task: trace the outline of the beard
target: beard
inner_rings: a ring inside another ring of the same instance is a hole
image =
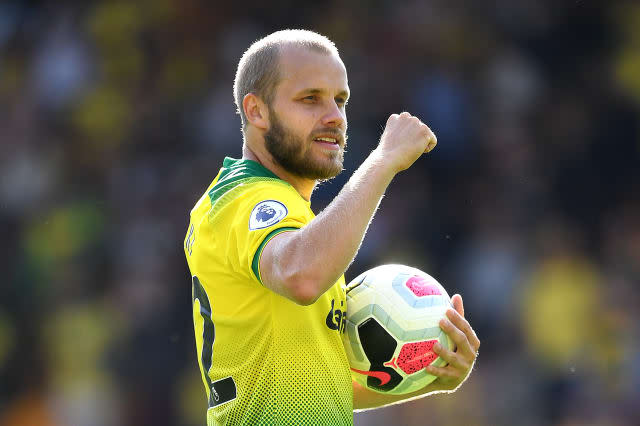
[[[340,174],[343,169],[344,149],[327,152],[327,158],[320,159],[312,153],[313,140],[306,141],[286,128],[278,118],[274,110],[269,107],[269,115],[271,119],[271,125],[264,135],[266,149],[278,164],[290,173],[299,177],[316,180],[328,180]],[[346,135],[344,139],[346,144]]]

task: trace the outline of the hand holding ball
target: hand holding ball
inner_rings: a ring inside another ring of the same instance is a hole
[[[365,272],[350,282],[346,289],[348,318],[343,340],[354,379],[364,387],[377,392],[391,394],[404,394],[413,392],[425,387],[437,378],[424,370],[428,365],[443,366],[447,363],[432,350],[436,342],[452,351],[455,345],[439,326],[439,321],[445,317],[446,310],[452,307],[451,300],[447,292],[434,278],[418,269],[402,265],[382,265]]]

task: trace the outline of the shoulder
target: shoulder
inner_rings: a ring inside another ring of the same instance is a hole
[[[235,160],[227,158],[215,184],[211,187],[207,194],[211,203],[209,217],[210,221],[224,212],[237,216],[254,218],[259,222],[269,223],[274,222],[292,212],[304,213],[311,212],[309,205],[290,184],[283,180],[261,165],[251,160]]]
[[[269,170],[258,163],[250,160],[237,160],[226,157],[223,163],[223,166],[216,180],[207,193],[213,205],[223,196],[236,188],[245,187],[249,184],[253,184],[260,183],[269,185],[284,186],[289,185],[280,179]]]

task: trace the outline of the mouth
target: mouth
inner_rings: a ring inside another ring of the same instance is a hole
[[[344,145],[343,139],[341,135],[320,135],[313,138],[313,141],[321,145],[325,148],[332,149],[338,149]]]

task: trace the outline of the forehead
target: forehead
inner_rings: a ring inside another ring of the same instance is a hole
[[[325,90],[336,93],[348,90],[347,76],[346,69],[340,58],[336,54],[319,52],[301,47],[286,47],[281,50],[279,61],[279,77],[278,92],[293,93],[312,88]]]

